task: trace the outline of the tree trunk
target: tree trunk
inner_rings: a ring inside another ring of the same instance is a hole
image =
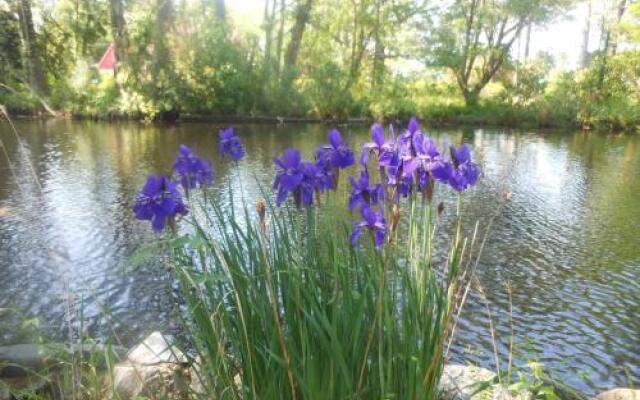
[[[269,7],[269,0],[266,0],[265,3],[264,15],[263,20],[263,24],[265,32],[265,46],[264,63],[264,67],[265,71],[269,71],[270,67],[272,51],[272,43],[273,23],[275,16],[275,8],[276,0],[271,0],[273,1],[271,13]]]
[[[476,106],[478,103],[480,90],[475,88],[473,89],[467,89],[463,91],[464,101],[465,99],[465,105],[468,107]]]
[[[611,40],[611,32],[610,27],[607,26],[606,18],[603,14],[601,25],[600,51],[598,76],[597,85],[600,92],[603,89],[606,72],[610,46]]]
[[[115,52],[118,64],[126,63],[128,43],[128,37],[126,29],[126,24],[124,16],[124,6],[122,0],[110,0],[111,28],[111,32],[115,47]]]
[[[345,90],[349,90],[359,77],[363,58],[367,43],[374,31],[369,31],[369,33],[365,34],[365,29],[360,15],[363,11],[362,8],[364,7],[362,3],[357,4],[355,0],[352,2],[354,14],[353,23],[352,43],[350,69],[349,76],[345,86]]]
[[[380,6],[381,0],[376,0],[375,7],[375,12],[376,16],[374,30],[374,54],[372,70],[372,81],[371,85],[373,90],[381,87],[384,82],[385,62],[384,58],[385,54],[385,48],[382,39],[380,13]]]
[[[349,87],[355,73],[356,63],[356,56],[358,45],[358,7],[356,2],[357,1],[353,0],[351,1],[353,8],[352,33],[351,42],[351,54],[350,61],[349,76],[348,80],[347,87]]]
[[[478,103],[479,96],[484,87],[491,81],[509,55],[512,46],[515,41],[521,34],[527,22],[526,16],[522,16],[507,30],[506,25],[508,20],[505,18],[496,32],[492,32],[489,36],[489,52],[482,64],[479,78],[476,83],[470,85],[471,73],[473,70],[476,56],[468,52],[467,45],[465,45],[464,57],[459,65],[455,65],[451,66],[455,74],[458,85],[465,100],[466,106],[472,106]],[[507,32],[512,33],[511,38],[506,39]],[[477,45],[477,34],[473,46]],[[468,18],[467,21],[472,21],[472,18]],[[468,31],[466,36],[471,37]]]
[[[220,21],[224,21],[226,17],[226,8],[224,0],[216,0],[215,2],[215,6],[216,16]]]
[[[310,18],[310,13],[313,0],[302,0],[305,2],[297,4],[295,15],[295,21],[291,33],[291,37],[285,57],[285,62],[284,75],[282,78],[282,86],[285,90],[289,88],[294,78],[294,74],[298,55],[305,28]]]
[[[170,28],[172,23],[173,13],[173,4],[172,0],[157,0],[156,16],[154,38],[154,48],[152,70],[153,77],[156,81],[160,72],[170,60],[169,50],[166,44],[166,35]]]
[[[618,3],[617,14],[616,25],[619,25],[626,9],[626,0],[622,0]],[[616,55],[617,52],[618,38],[619,35],[617,33],[618,29],[615,29],[615,34],[611,39],[611,55]]]
[[[380,39],[375,40],[374,56],[372,72],[372,88],[376,89],[381,87],[384,83],[385,67],[385,49],[384,45]]]
[[[33,22],[30,0],[19,0],[17,4],[21,31],[24,49],[24,57],[28,72],[28,81],[33,90],[39,95],[43,95],[48,93],[48,88],[40,58],[40,50],[38,45]]]
[[[530,45],[531,33],[532,25],[530,22],[527,26],[525,41],[524,60],[526,62],[528,61],[530,53]]]
[[[583,31],[583,38],[581,52],[581,67],[584,68],[588,65],[590,56],[589,55],[589,42],[591,30],[592,5],[592,0],[589,0],[588,5],[588,11],[585,23],[585,27]]]
[[[285,0],[280,0],[280,10],[279,25],[277,37],[277,42],[276,47],[277,45],[276,66],[276,78],[280,80],[280,72],[281,68],[282,54],[284,35],[285,10]],[[273,0],[274,2],[277,0]]]

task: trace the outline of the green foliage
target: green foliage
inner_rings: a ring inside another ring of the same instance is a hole
[[[427,96],[420,93],[429,93],[421,88],[420,81],[411,85],[412,79],[408,79],[401,76],[394,76],[386,79],[385,85],[375,91],[366,94],[365,103],[369,113],[376,119],[383,119],[388,116],[394,116],[406,119],[418,114],[416,101]]]
[[[299,2],[269,2],[262,26],[257,27],[241,18],[218,17],[211,2],[163,2],[159,9],[157,0],[110,1],[102,0],[61,1],[32,8],[36,22],[35,49],[44,74],[45,101],[55,109],[76,114],[103,117],[121,116],[151,119],[189,114],[266,115],[333,118],[372,117],[376,119],[405,118],[413,114],[431,122],[520,126],[570,126],[612,130],[635,130],[638,125],[638,50],[632,50],[640,12],[633,2],[615,29],[619,55],[596,56],[586,70],[567,73],[552,71],[553,61],[547,55],[525,62],[513,59],[512,44],[522,39],[530,24],[543,24],[570,9],[572,0],[510,0],[496,3],[473,0],[456,0],[453,5],[426,6],[426,2],[408,0],[385,2],[378,0],[356,0],[348,2],[313,1],[296,60],[291,65],[286,61]],[[43,108],[28,82],[35,82],[29,71],[17,11],[9,8],[0,10],[0,71],[3,75],[0,99],[11,111],[28,112]],[[93,67],[116,35],[111,19],[112,5],[122,3],[122,49],[115,80],[102,77]]]
[[[622,22],[620,27],[623,33],[631,42],[640,43],[640,2],[634,1],[636,2],[631,2],[628,6],[627,19]]]
[[[440,13],[442,23],[433,29],[426,46],[428,57],[432,65],[450,69],[455,77],[461,93],[467,105],[472,106],[477,104],[480,93],[509,60],[511,47],[527,24],[544,23],[559,14],[565,11],[568,1],[548,0],[509,0],[497,2],[487,2],[475,0],[456,0],[452,6],[447,4]]]
[[[334,62],[329,61],[319,65],[310,72],[309,76],[300,79],[300,89],[302,97],[309,101],[310,112],[314,115],[325,117],[345,117],[354,114],[354,103],[350,91],[344,90],[345,84],[345,72]]]
[[[638,110],[640,106],[640,97],[637,83],[640,76],[640,52],[627,52],[612,57],[602,58],[597,58],[588,69],[575,73],[560,75],[553,83],[550,90],[543,96],[536,101],[536,105],[547,118],[558,119],[568,121],[573,120],[580,126],[611,130],[631,130],[640,125],[640,116]]]
[[[15,15],[7,11],[0,9],[0,75],[6,78],[20,72],[22,66],[20,50],[21,45],[19,32],[20,28],[18,20]]]
[[[527,365],[530,370],[531,374],[527,375],[521,372],[518,372],[518,381],[509,385],[508,388],[510,392],[517,393],[524,391],[532,393],[535,399],[544,400],[557,400],[560,398],[556,395],[554,387],[545,380],[545,375],[541,364],[530,360]]]
[[[52,15],[46,15],[45,23],[50,25],[44,27],[43,32],[47,33],[53,30],[64,31],[65,41],[55,37],[48,40],[51,45],[60,45],[65,47],[69,52],[73,52],[77,58],[87,57],[95,57],[100,55],[95,47],[97,43],[105,43],[105,37],[108,33],[108,29],[110,25],[109,14],[109,0],[61,0],[56,6]]]
[[[394,240],[378,253],[370,242],[353,249],[348,243],[347,217],[329,198],[321,209],[308,209],[305,215],[289,209],[281,210],[268,206],[267,217],[256,221],[245,207],[244,215],[237,215],[207,195],[209,200],[200,204],[197,217],[191,218],[192,234],[176,239],[172,264],[186,302],[187,330],[194,340],[201,360],[200,377],[208,394],[219,399],[259,398],[263,399],[374,398],[422,399],[435,398],[443,361],[443,350],[455,305],[459,271],[462,266],[464,247],[462,239],[456,236],[447,260],[431,260],[434,222],[430,218],[431,206],[410,208],[408,237],[391,231]]]
[[[500,96],[503,101],[509,104],[527,105],[544,93],[548,83],[548,77],[553,65],[553,61],[550,56],[543,56],[526,63],[516,63],[508,68],[504,68],[498,76],[498,80],[502,83],[504,90]]]
[[[578,99],[578,91],[575,73],[561,73],[553,79],[549,86],[547,91],[543,97],[537,99],[533,106],[537,109],[541,126],[553,126],[555,122],[564,125],[570,125],[577,124],[577,116],[580,111],[580,103]]]

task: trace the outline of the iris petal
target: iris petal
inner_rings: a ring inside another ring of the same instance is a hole
[[[413,134],[414,133],[418,130],[419,126],[419,124],[416,118],[412,116],[409,122],[408,127],[409,132]]]
[[[328,139],[331,145],[336,149],[339,147],[342,142],[341,136],[339,131],[337,129],[333,129],[328,132]]]
[[[384,132],[382,126],[376,123],[371,127],[371,137],[374,142],[379,146],[381,146],[384,142]]]
[[[289,149],[285,150],[282,162],[285,168],[290,168],[298,166],[300,163],[301,156],[299,151],[295,149]]]

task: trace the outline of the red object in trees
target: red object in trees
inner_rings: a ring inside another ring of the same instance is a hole
[[[97,65],[97,69],[100,71],[115,71],[117,62],[114,44],[110,44],[109,46],[101,58]]]

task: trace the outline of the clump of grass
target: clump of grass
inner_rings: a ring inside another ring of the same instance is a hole
[[[277,209],[270,204],[259,203],[257,217],[252,216],[246,205],[242,216],[236,215],[232,209],[223,209],[213,196],[208,196],[203,214],[191,218],[192,233],[174,240],[172,261],[186,304],[188,332],[192,334],[202,362],[200,372],[207,396],[219,399],[336,399],[369,398],[434,399],[443,364],[443,351],[459,292],[459,274],[465,246],[458,229],[448,255],[440,266],[432,261],[432,245],[437,223],[431,205],[412,201],[406,236],[392,226],[384,251],[375,251],[372,241],[356,248],[346,244],[349,228],[344,213],[337,208],[326,206],[320,211],[310,208],[301,215],[289,208]]]

